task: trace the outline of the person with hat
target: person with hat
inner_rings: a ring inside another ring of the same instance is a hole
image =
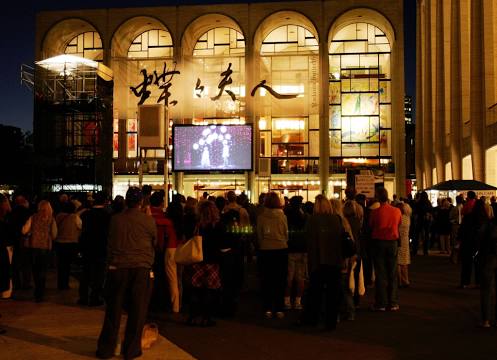
[[[151,292],[153,277],[151,270],[154,260],[154,249],[157,237],[157,231],[154,218],[145,214],[140,209],[144,198],[139,188],[131,187],[126,194],[126,201],[127,209],[120,213],[113,216],[110,223],[109,231],[107,261],[106,302],[106,310],[103,326],[98,341],[96,356],[100,358],[113,358],[118,340],[122,307],[126,306],[128,317],[124,339],[121,348],[121,353],[125,359],[132,359],[142,355],[141,339]]]

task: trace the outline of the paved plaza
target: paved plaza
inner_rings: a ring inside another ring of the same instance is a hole
[[[401,290],[401,310],[396,313],[371,313],[366,309],[372,297],[365,297],[354,321],[341,322],[335,333],[324,333],[315,329],[294,327],[297,313],[290,312],[284,320],[264,320],[261,315],[257,293],[253,290],[244,293],[240,311],[235,319],[218,321],[218,326],[211,328],[191,328],[175,321],[158,320],[162,337],[151,349],[144,352],[143,359],[164,359],[179,360],[195,358],[205,360],[238,359],[242,360],[257,359],[289,360],[294,359],[386,359],[497,359],[497,329],[481,329],[477,328],[479,313],[479,291],[474,289],[465,290],[457,289],[459,272],[456,265],[450,264],[447,257],[433,256],[418,256],[411,267],[412,287]],[[52,284],[46,303],[37,304],[27,299],[29,294],[19,294],[20,299],[0,302],[1,324],[9,330],[6,335],[0,337],[0,359],[79,359],[92,358],[94,353],[103,315],[103,308],[90,309],[76,306],[77,291],[57,292]]]

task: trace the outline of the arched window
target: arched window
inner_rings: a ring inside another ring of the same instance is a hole
[[[273,30],[264,40],[261,49],[261,53],[268,53],[301,52],[318,52],[319,48],[318,43],[313,34],[302,26],[292,25],[283,25]]]
[[[231,28],[223,27],[212,29],[205,33],[198,39],[194,49],[193,56],[199,56],[232,55],[245,53],[245,41],[243,35],[239,32]]]
[[[65,54],[76,55],[88,59],[101,62],[103,59],[103,51],[102,42],[99,33],[95,31],[88,31],[80,34],[74,37],[67,45],[65,50]]]
[[[164,30],[154,29],[143,32],[134,39],[131,44],[128,51],[128,58],[148,58],[171,57],[173,56],[173,42],[170,33]]]
[[[387,164],[391,159],[391,83],[390,56],[391,48],[385,33],[378,28],[368,23],[356,23],[346,26],[336,33],[330,44],[329,55],[330,155],[334,160],[333,164],[339,163],[342,167],[345,162],[359,163],[369,165]]]
[[[279,94],[296,96],[289,99],[279,99],[263,89],[258,90],[257,104],[258,122],[260,138],[259,157],[264,158],[271,158],[271,173],[318,173],[319,145],[319,71],[318,42],[315,36],[303,26],[289,24],[277,27],[268,34],[262,42],[260,50],[261,55],[258,81],[266,80],[266,84]]]
[[[134,158],[138,156],[138,122],[137,117],[138,109],[137,104],[139,100],[129,89],[135,87],[143,81],[142,70],[146,70],[148,75],[153,75],[155,70],[160,75],[164,68],[166,62],[168,71],[174,68],[173,55],[173,44],[171,35],[168,31],[160,29],[152,29],[140,33],[130,43],[127,53],[127,58],[116,60],[115,71],[121,71],[125,70],[126,85],[122,90],[126,92],[127,96],[126,108],[121,106],[118,113],[126,113],[125,127],[126,133],[126,156],[130,158]],[[148,86],[147,91],[150,91],[150,97],[146,100],[145,105],[156,104],[162,91],[156,86]],[[147,150],[146,156],[153,157],[164,158],[164,150]],[[118,136],[119,128],[115,126],[114,133],[114,150],[116,154],[118,146]],[[170,119],[173,115],[174,107],[170,106]]]
[[[196,83],[193,93],[193,105],[192,124],[214,124],[218,123],[229,124],[245,124],[245,42],[243,34],[233,28],[225,27],[219,27],[207,31],[199,37],[193,50],[193,73]]]

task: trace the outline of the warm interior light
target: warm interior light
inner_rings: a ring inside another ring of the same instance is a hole
[[[302,94],[302,96],[305,92],[305,88],[303,84],[298,84],[300,85],[274,85],[273,89],[277,92],[281,94]]]
[[[344,158],[343,161],[345,163],[366,163],[367,161],[367,159],[365,158]]]
[[[274,126],[275,130],[301,130],[305,129],[305,122],[304,120],[296,119],[275,119],[274,122]]]

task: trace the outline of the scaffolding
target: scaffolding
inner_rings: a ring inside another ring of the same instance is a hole
[[[112,71],[100,63],[75,56],[62,55],[38,62],[35,67],[34,79],[35,101],[34,121],[35,149],[39,187],[43,191],[87,191],[110,190],[112,185],[112,94],[113,90]]]

